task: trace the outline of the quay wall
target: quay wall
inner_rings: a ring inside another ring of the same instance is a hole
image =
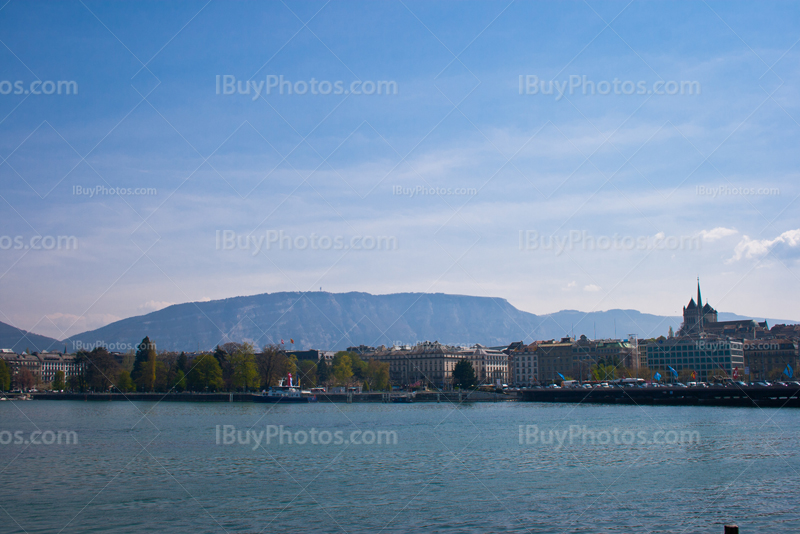
[[[800,387],[747,387],[675,388],[652,388],[536,389],[524,390],[520,392],[520,400],[527,402],[568,403],[630,404],[639,405],[682,405],[758,407],[800,407]]]

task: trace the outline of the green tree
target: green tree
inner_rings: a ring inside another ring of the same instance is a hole
[[[135,385],[128,371],[123,369],[119,372],[116,384],[117,389],[122,392],[129,392],[135,390]]]
[[[461,359],[455,366],[453,370],[453,379],[454,385],[463,388],[470,388],[475,386],[477,381],[474,369],[471,362],[466,359]]]
[[[222,370],[216,358],[210,354],[204,354],[197,357],[192,363],[192,367],[187,377],[187,381],[190,388],[195,391],[217,391],[224,388],[224,382],[222,376]]]
[[[330,382],[331,376],[331,369],[326,360],[322,359],[316,363],[317,385],[324,385]]]
[[[366,363],[365,382],[369,390],[378,391],[384,391],[389,389],[389,370],[390,366],[388,362],[381,362],[375,359],[371,359]]]
[[[53,390],[58,391],[65,389],[65,375],[64,371],[58,370],[54,373],[54,378],[52,382],[51,386]]]
[[[235,388],[246,391],[258,387],[260,378],[256,364],[253,348],[249,343],[244,343],[237,348],[233,354],[229,356],[229,359],[232,371],[232,383]]]
[[[145,337],[137,347],[136,357],[133,370],[131,376],[140,391],[152,391],[156,388],[157,380],[157,356],[156,347],[154,343],[150,341],[149,337]]]
[[[348,385],[353,375],[352,361],[349,353],[345,351],[340,351],[334,357],[332,369],[335,380],[338,385]]]
[[[175,383],[170,381],[170,374],[169,376],[170,367],[157,356],[156,358],[155,371],[155,384],[153,388],[154,391],[163,392],[169,392]]]
[[[315,361],[309,360],[301,360],[298,364],[298,378],[301,384],[305,385],[308,387],[315,387],[318,383],[316,369],[317,366]]]
[[[173,386],[175,390],[181,392],[185,390],[187,386],[187,380],[186,382],[184,371],[180,369],[178,369],[175,376],[175,381],[173,382],[174,386]]]
[[[0,360],[0,391],[6,391],[10,389],[11,385],[11,372],[9,367],[4,360]]]
[[[353,374],[354,379],[358,381],[365,381],[367,377],[369,371],[367,362],[364,362],[357,353],[351,352],[346,353],[350,359],[350,363]]]
[[[177,369],[185,374],[189,370],[188,363],[188,358],[185,353],[186,352],[181,352],[181,353],[176,362]]]
[[[603,381],[612,380],[618,377],[618,370],[620,366],[619,358],[612,357],[607,360],[608,361],[601,359],[589,369],[594,380],[599,381]]]

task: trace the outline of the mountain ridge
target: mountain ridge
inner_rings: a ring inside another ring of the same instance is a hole
[[[665,335],[671,325],[676,331],[682,319],[678,316],[660,316],[629,309],[617,309],[594,312],[563,310],[551,314],[537,315],[517,309],[504,298],[419,292],[378,295],[355,291],[343,293],[315,292],[278,292],[175,304],[147,314],[126,318],[97,329],[72,336],[64,340],[72,350],[79,344],[83,348],[102,344],[124,351],[134,347],[146,334],[163,350],[208,350],[220,343],[248,341],[258,346],[280,343],[282,338],[291,347],[290,339],[295,339],[294,347],[300,349],[315,348],[337,350],[359,344],[374,345],[409,344],[425,340],[460,345],[479,343],[492,346],[522,340],[555,339],[569,335],[603,338],[626,337],[630,334],[646,337]],[[720,321],[746,317],[720,312]]]

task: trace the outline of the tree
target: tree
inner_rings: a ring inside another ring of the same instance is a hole
[[[19,387],[23,389],[29,389],[33,387],[36,383],[36,379],[33,373],[25,366],[21,366],[19,370],[16,375],[16,381]]]
[[[155,384],[153,388],[154,391],[162,392],[166,392],[170,390],[174,383],[170,381],[169,371],[170,367],[163,361],[157,357],[155,367]]]
[[[474,369],[471,362],[466,359],[461,359],[455,366],[453,370],[453,379],[454,385],[463,388],[470,388],[476,386],[476,377]]]
[[[343,386],[348,384],[353,376],[352,361],[349,353],[345,351],[340,351],[334,356],[333,365],[333,375],[337,384]]]
[[[103,347],[98,347],[86,354],[87,363],[84,368],[86,386],[93,391],[107,391],[110,387],[116,383],[118,375],[120,371],[120,366],[110,353]]]
[[[65,375],[64,371],[58,370],[54,373],[54,378],[52,382],[51,386],[53,390],[58,391],[65,389]]]
[[[350,359],[350,363],[351,369],[353,373],[353,377],[358,381],[363,381],[367,379],[368,369],[368,364],[362,360],[358,354],[353,352],[348,352],[347,354]]]
[[[256,365],[261,381],[261,385],[265,389],[277,384],[280,379],[285,377],[290,373],[296,376],[296,367],[297,361],[296,357],[288,358],[285,353],[276,346],[269,345],[262,348],[261,353],[255,355]]]
[[[128,371],[123,369],[119,372],[116,384],[117,389],[122,392],[129,392],[135,390],[135,385]]]
[[[0,360],[0,391],[5,391],[10,389],[11,385],[11,372],[9,367],[4,360]]]
[[[177,369],[185,374],[188,370],[188,358],[185,353],[186,352],[181,352],[181,353],[176,362]]]
[[[253,347],[248,343],[244,343],[238,347],[235,351],[229,358],[232,371],[232,382],[234,387],[246,391],[259,386],[259,374],[256,365]]]
[[[175,381],[173,382],[174,386],[173,386],[176,391],[184,391],[187,386],[187,380],[186,382],[184,371],[179,368],[175,377]]]
[[[323,385],[329,383],[331,376],[331,370],[325,359],[321,359],[316,363],[317,384]]]
[[[388,362],[381,362],[371,358],[366,365],[366,377],[365,381],[369,389],[375,391],[383,391],[389,389],[389,370],[390,366]]]
[[[601,359],[594,365],[590,368],[590,372],[594,380],[599,381],[605,381],[617,378],[617,371],[619,367],[619,359],[611,357],[607,362]]]
[[[210,354],[204,354],[199,356],[193,361],[193,365],[187,377],[190,388],[195,391],[214,391],[221,390],[224,386],[224,382],[222,378],[222,370],[216,358]]]
[[[136,358],[131,376],[140,391],[154,391],[157,381],[157,358],[156,347],[154,343],[150,341],[149,337],[145,337],[137,347]]]
[[[298,364],[298,380],[301,384],[305,384],[311,387],[316,386],[318,382],[317,383],[316,363],[311,360],[301,360]]]

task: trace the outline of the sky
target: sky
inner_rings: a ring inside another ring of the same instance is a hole
[[[10,0],[0,10],[0,321],[58,339],[177,303],[281,291],[437,292],[498,297],[538,315],[565,309],[591,311],[620,308],[678,316],[701,280],[704,299],[717,309],[749,316],[799,320],[800,184],[799,6],[783,2],[239,2],[82,2],[28,3]]]

